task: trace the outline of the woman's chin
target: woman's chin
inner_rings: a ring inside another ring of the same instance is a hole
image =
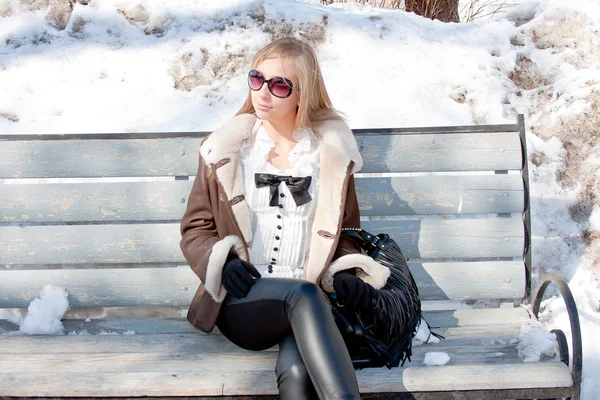
[[[264,111],[258,108],[255,108],[256,117],[262,120],[266,120],[270,119],[270,112],[268,111]]]

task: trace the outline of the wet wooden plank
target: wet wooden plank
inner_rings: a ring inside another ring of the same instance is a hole
[[[511,308],[467,309],[440,311],[427,311],[422,313],[431,326],[439,327],[454,336],[462,335],[466,332],[483,332],[477,335],[489,336],[489,330],[502,332],[506,328],[512,333],[513,328],[519,328],[531,318],[529,312],[523,307]],[[89,322],[79,319],[63,319],[65,333],[87,330],[90,334],[95,335],[105,332],[114,332],[120,334],[131,331],[139,335],[187,334],[204,334],[203,332],[191,326],[187,320],[182,318],[166,318],[144,317],[139,316],[127,318],[93,318]],[[45,347],[48,353],[52,353],[55,347],[52,343],[56,340],[63,340],[58,336],[38,336],[39,341],[26,342],[30,345],[41,346],[32,348],[41,353]],[[11,344],[10,340],[22,340],[17,338],[3,337],[4,342],[0,341],[0,354],[4,352],[11,352],[11,347],[19,352],[23,352],[24,347]],[[0,319],[0,327],[5,333],[18,334],[18,326]],[[71,343],[78,343],[78,340],[89,340],[88,338],[80,339],[76,335]],[[84,345],[81,351],[94,352]],[[76,346],[70,350],[74,352],[79,351]],[[216,327],[214,332],[219,333]]]
[[[147,176],[187,176],[196,174],[198,163],[198,152],[202,138],[183,138],[142,139],[45,140],[3,141],[0,147],[0,179],[21,178],[136,177]],[[520,170],[522,164],[519,138],[517,133],[449,133],[425,135],[391,135],[357,136],[357,142],[364,159],[363,172],[411,172]]]
[[[50,371],[22,373],[3,372],[0,376],[0,383],[5,396],[63,396],[67,397],[88,396],[201,396],[278,394],[273,369],[260,369],[250,364],[240,363],[235,372],[219,368],[217,363],[207,363],[208,367],[200,372],[80,372],[72,371],[57,373]],[[550,388],[572,386],[572,379],[567,366],[561,363],[539,363],[535,365],[522,364],[452,365],[441,367],[412,367],[388,370],[384,368],[363,370],[357,372],[361,393],[382,392],[404,392],[508,389],[545,387]]]
[[[460,390],[483,390],[488,389],[503,390],[501,389],[568,387],[573,385],[569,369],[565,364],[557,362],[553,363],[519,364],[483,365],[479,364],[465,365],[449,365],[441,367],[409,367],[402,370],[396,370],[370,369],[357,372],[361,392],[385,392],[398,390],[418,392],[425,391],[444,391],[448,392]]]
[[[471,171],[520,170],[522,165],[521,148],[518,133],[493,133],[487,134],[389,135],[391,136],[357,136],[357,142],[364,161],[364,166],[361,172],[402,172]]]
[[[520,175],[512,174],[511,175],[439,176],[413,176],[378,178],[362,178],[356,179],[356,191],[362,216],[426,215],[453,214],[521,213],[524,208],[524,192],[522,179]]]
[[[253,352],[243,350],[232,343],[222,335],[213,335],[210,339],[206,337],[186,338],[182,341],[174,335],[168,335],[171,340],[166,343],[159,345],[160,349],[146,340],[147,335],[131,335],[139,340],[128,342],[132,348],[142,350],[135,352],[125,349],[119,352],[107,348],[105,352],[83,353],[69,353],[70,340],[64,340],[59,345],[64,350],[59,353],[46,354],[42,353],[7,353],[0,361],[0,370],[24,373],[49,370],[58,373],[72,371],[76,364],[78,372],[120,372],[124,373],[137,372],[201,372],[207,369],[213,364],[217,364],[220,369],[235,369],[240,364],[247,363],[253,365],[258,369],[274,370],[278,352],[276,346],[267,351]],[[479,338],[444,340],[440,343],[414,347],[411,361],[406,360],[405,367],[423,365],[425,354],[429,352],[442,352],[448,354],[450,360],[447,365],[491,364],[509,364],[522,362],[517,353],[516,344],[483,341]],[[93,341],[94,346],[122,348],[118,340]]]
[[[158,319],[143,321],[137,319],[127,319],[123,320],[93,320],[89,322],[78,320],[64,320],[64,335],[40,335],[33,337],[15,330],[19,328],[13,325],[14,331],[3,333],[0,348],[5,355],[45,354],[49,355],[64,354],[143,353],[162,353],[170,355],[180,354],[243,351],[223,337],[217,327],[209,335],[193,327],[185,320],[172,321],[168,326]],[[446,327],[436,327],[434,331],[444,336],[441,345],[456,348],[468,342],[477,347],[484,346],[514,346],[520,333],[521,325],[528,320],[523,320],[498,324]],[[429,351],[436,351],[438,344],[428,344],[417,348]]]
[[[175,268],[91,269],[15,270],[0,271],[0,306],[4,308],[26,307],[32,300],[38,296],[43,287],[50,284],[65,288],[69,293],[69,300],[72,307],[121,307],[144,306],[169,306],[184,307],[189,305],[200,281],[188,266]],[[443,263],[427,263],[409,264],[419,288],[421,300],[471,300],[485,298],[519,299],[523,297],[525,289],[524,263],[516,261],[501,262]]]
[[[0,226],[0,248],[5,249],[0,254],[0,264],[75,264],[98,263],[185,263],[179,247],[180,236],[178,223],[167,224],[126,224],[55,226]],[[424,258],[522,257],[524,242],[524,228],[522,220],[505,218],[482,218],[478,219],[424,219],[363,221],[363,228],[373,233],[389,233],[398,243],[408,258]]]
[[[181,176],[196,175],[198,163],[198,153],[202,138],[173,138],[169,139],[134,139],[112,140],[100,139],[88,140],[6,141],[0,147],[0,178],[67,178]]]
[[[181,219],[185,211],[193,181],[172,181],[168,182],[110,182],[29,184],[17,184],[3,185],[0,194],[0,223],[102,222],[107,221],[173,221]],[[362,216],[511,213],[523,212],[524,202],[523,182],[520,175],[481,175],[477,176],[437,176],[378,178],[361,178],[356,180],[356,191]]]
[[[117,182],[22,184],[3,185],[0,194],[0,222],[11,223],[54,223],[128,221],[179,221],[185,212],[188,198],[193,182],[187,181],[172,181],[170,182]]]

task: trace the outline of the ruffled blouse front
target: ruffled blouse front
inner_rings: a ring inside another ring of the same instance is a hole
[[[250,207],[252,218],[253,239],[250,245],[250,260],[259,270],[263,277],[305,278],[303,267],[309,244],[306,240],[313,221],[318,192],[320,171],[319,164],[319,142],[311,129],[300,129],[293,135],[297,143],[288,156],[292,168],[281,170],[268,161],[268,157],[275,143],[263,126],[261,120],[257,120],[251,136],[243,142],[240,151],[246,200]],[[256,173],[264,173],[297,177],[311,176],[312,180],[308,190],[312,201],[297,207],[285,182],[280,182],[279,189],[278,206],[269,206],[270,194],[269,187],[256,188],[254,177]]]

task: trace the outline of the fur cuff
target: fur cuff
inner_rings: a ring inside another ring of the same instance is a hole
[[[342,256],[329,265],[321,280],[321,285],[324,290],[328,292],[333,292],[333,278],[336,273],[347,269],[357,268],[356,275],[376,289],[382,289],[390,275],[390,271],[388,267],[383,266],[375,261],[369,256],[357,253]]]
[[[235,254],[242,260],[245,253],[244,246],[240,238],[234,235],[230,235],[215,243],[212,248],[207,267],[206,278],[204,284],[205,288],[216,302],[222,303],[227,293],[222,284],[222,274],[225,263],[230,252]]]

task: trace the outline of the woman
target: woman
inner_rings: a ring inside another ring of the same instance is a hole
[[[251,350],[263,350],[278,344],[280,349],[276,369],[278,388],[283,398],[359,399],[358,385],[350,357],[335,323],[325,292],[335,291],[345,307],[368,307],[377,289],[383,287],[390,271],[360,252],[360,247],[350,238],[340,238],[341,228],[358,228],[360,223],[353,173],[361,169],[362,161],[352,131],[333,108],[327,93],[315,53],[309,45],[291,38],[275,41],[258,52],[254,58],[248,77],[249,93],[245,103],[236,116],[206,138],[200,148],[199,169],[181,225],[181,248],[191,267],[202,281],[189,309],[188,320],[195,326],[209,333],[216,324],[227,338],[240,347]]]

